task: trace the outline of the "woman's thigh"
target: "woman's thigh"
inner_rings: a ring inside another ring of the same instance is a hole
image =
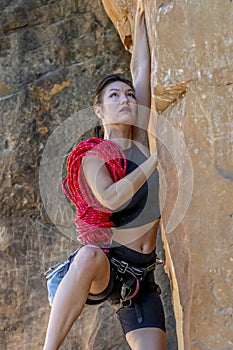
[[[126,334],[126,339],[132,350],[166,350],[166,333],[162,330],[158,328],[140,328],[142,329],[137,329],[130,332]]]
[[[103,291],[107,286],[109,282],[110,276],[110,266],[109,261],[105,253],[99,247],[90,245],[86,245],[81,248],[77,254],[71,266],[72,269],[77,269],[78,274],[80,271],[83,275],[83,278],[90,281],[90,293],[97,294]]]

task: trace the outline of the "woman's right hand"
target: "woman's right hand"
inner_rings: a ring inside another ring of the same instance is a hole
[[[138,0],[137,5],[137,11],[141,11],[139,10],[144,11],[143,1],[142,0]]]

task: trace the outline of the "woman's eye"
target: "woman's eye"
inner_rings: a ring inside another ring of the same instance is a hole
[[[136,99],[135,95],[133,94],[135,93],[128,93],[128,96],[133,98]]]
[[[115,93],[113,93],[109,95],[110,99],[112,97],[116,97],[117,95],[117,93],[113,92]]]

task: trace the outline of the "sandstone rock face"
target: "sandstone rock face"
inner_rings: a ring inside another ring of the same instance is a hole
[[[130,54],[125,51],[116,31],[105,12],[101,1],[49,0],[3,0],[0,4],[0,105],[1,109],[0,124],[0,170],[0,181],[1,185],[0,198],[0,267],[0,302],[1,308],[0,325],[1,350],[42,349],[50,310],[47,300],[46,283],[42,273],[51,265],[66,258],[77,246],[77,242],[64,234],[50,218],[42,201],[39,185],[39,172],[42,155],[48,141],[58,126],[62,125],[71,115],[74,119],[79,111],[92,105],[92,98],[96,83],[107,73],[118,72],[128,74]],[[106,303],[98,307],[87,307],[79,320],[75,324],[62,347],[63,350],[78,349],[83,350],[100,349],[123,350],[128,348],[115,315]],[[166,306],[168,334],[168,349],[176,349],[173,312],[171,307],[168,282],[161,266],[157,272]],[[81,129],[89,135],[90,121],[86,113],[77,127],[77,136]],[[56,170],[47,175],[52,179],[47,189],[49,193],[61,185],[55,181]],[[56,197],[52,198],[50,204],[58,218],[64,214],[57,206]],[[75,130],[65,127],[60,135],[60,142],[66,137],[73,135]],[[65,150],[61,150],[58,144],[55,154],[65,158]],[[160,257],[164,253],[160,244]],[[50,162],[54,154],[50,153]]]
[[[232,29],[232,20],[233,6],[232,1],[211,1],[204,2],[188,1],[148,1],[143,1],[152,58],[153,111],[158,113],[156,130],[164,193],[163,222],[164,226],[163,235],[167,259],[167,270],[171,279],[179,349],[192,350],[211,349],[218,350],[233,349],[233,339],[232,302],[233,298],[232,285],[233,204],[232,200],[233,190],[233,156],[232,149],[233,105],[232,101],[233,91],[233,79],[232,64],[233,60]],[[115,25],[126,48],[131,50],[133,33],[132,22],[137,1],[111,0],[102,0],[105,8]]]

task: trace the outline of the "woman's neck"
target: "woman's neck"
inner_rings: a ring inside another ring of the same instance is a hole
[[[114,129],[105,128],[105,130],[104,139],[108,139],[113,141],[117,143],[122,149],[126,149],[130,147],[131,145],[132,128],[130,127],[131,128],[127,128],[127,131],[124,127],[124,130]]]

